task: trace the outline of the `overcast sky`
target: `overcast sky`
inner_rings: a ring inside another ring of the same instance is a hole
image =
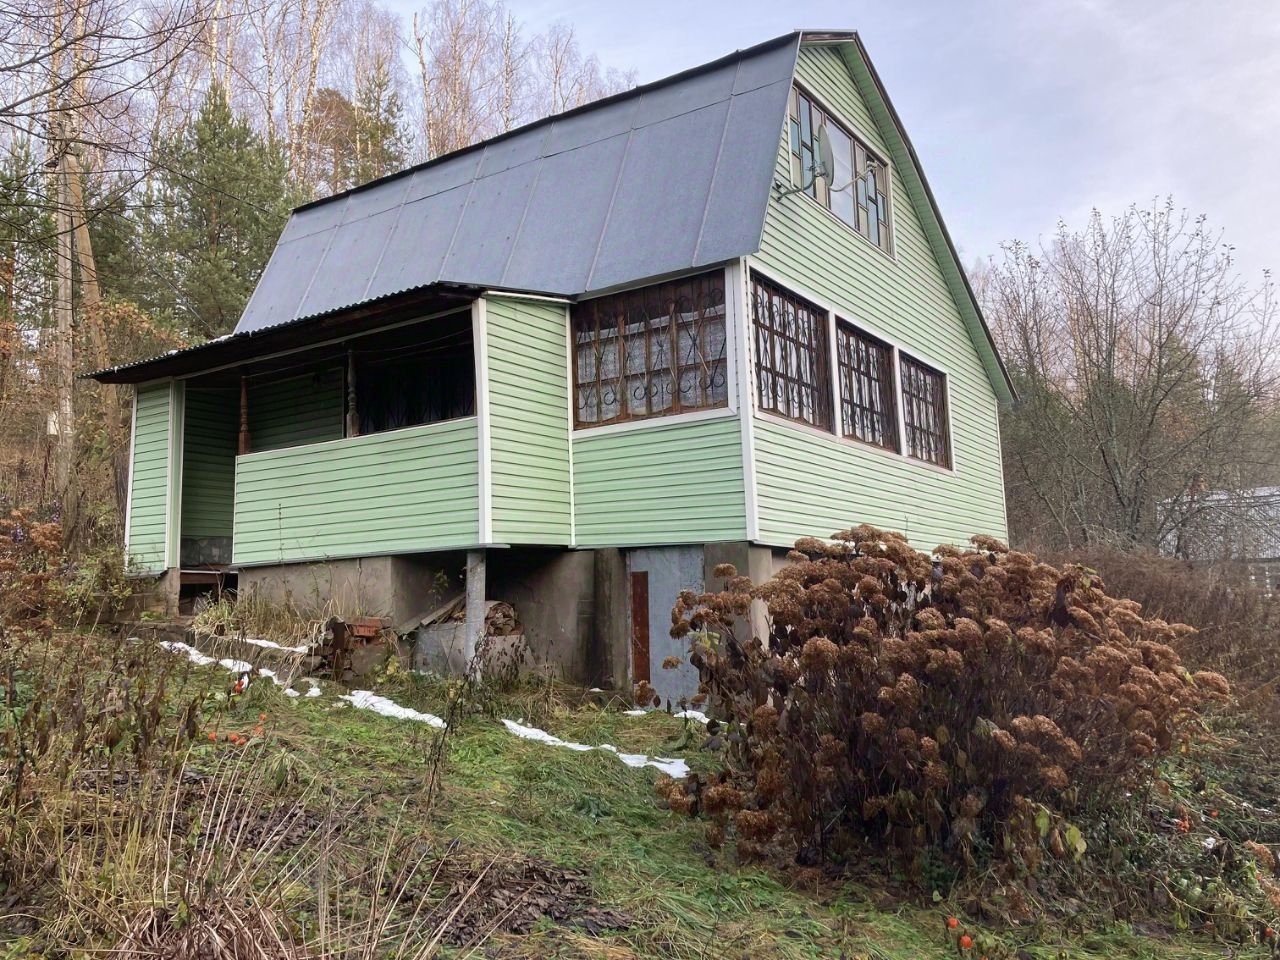
[[[1060,217],[1078,225],[1094,205],[1106,212],[1168,194],[1224,231],[1246,276],[1259,279],[1263,268],[1280,267],[1280,0],[879,0],[870,4],[817,0],[507,0],[516,16],[537,31],[558,18],[574,23],[584,49],[598,53],[604,64],[637,71],[639,82],[647,82],[800,27],[858,29],[919,153],[951,232],[967,261],[996,252],[1002,240],[1035,240],[1051,233]]]

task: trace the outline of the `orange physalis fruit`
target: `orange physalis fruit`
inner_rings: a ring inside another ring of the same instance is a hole
[[[1219,817],[1219,812],[1216,808],[1210,811],[1210,817],[1215,819]]]
[[[265,712],[259,714],[259,718],[258,718],[260,722],[266,722],[267,716]]]
[[[208,741],[216,743],[218,739],[218,734],[212,731],[208,733]]]
[[[1264,932],[1264,938],[1269,940],[1274,939],[1275,935],[1275,931],[1271,928],[1267,927]]]
[[[960,936],[959,943],[961,949],[967,950],[973,947],[973,938],[967,934]]]
[[[947,918],[946,925],[948,929],[955,929],[959,926],[959,922],[956,917],[952,916]]]

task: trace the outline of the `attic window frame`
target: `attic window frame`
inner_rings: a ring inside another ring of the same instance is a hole
[[[849,139],[851,152],[849,167],[845,175],[855,177],[849,187],[840,193],[848,192],[852,200],[854,223],[832,208],[830,183],[835,177],[815,179],[808,190],[798,191],[862,239],[891,259],[896,259],[895,247],[894,208],[892,165],[857,132],[855,128],[801,82],[793,81],[789,95],[785,135],[787,144],[792,184],[796,187],[802,186],[807,174],[804,151],[807,145],[811,153],[814,130],[812,112],[816,111],[822,118],[822,127],[829,123]],[[858,203],[858,192],[866,172],[867,160],[874,161],[883,175],[884,189],[876,194],[883,197],[884,217],[877,220],[879,240],[873,239],[870,232],[870,216],[868,203]],[[807,144],[804,137],[805,127],[798,104],[801,97],[807,100],[811,111]],[[867,215],[868,225],[865,231],[859,227],[863,215]]]

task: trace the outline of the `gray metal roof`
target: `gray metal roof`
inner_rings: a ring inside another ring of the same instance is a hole
[[[794,33],[644,87],[542,121],[294,211],[237,326],[237,334],[351,306],[438,282],[535,291],[571,296],[716,263],[755,252],[759,247],[800,34]]]

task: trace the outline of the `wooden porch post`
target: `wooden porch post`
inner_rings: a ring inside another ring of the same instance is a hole
[[[357,403],[357,393],[356,370],[354,351],[348,348],[347,355],[346,390],[346,436],[354,437],[359,435],[359,419]]]
[[[241,374],[240,383],[240,408],[238,454],[243,455],[250,453],[250,440],[248,406],[248,377]]]

